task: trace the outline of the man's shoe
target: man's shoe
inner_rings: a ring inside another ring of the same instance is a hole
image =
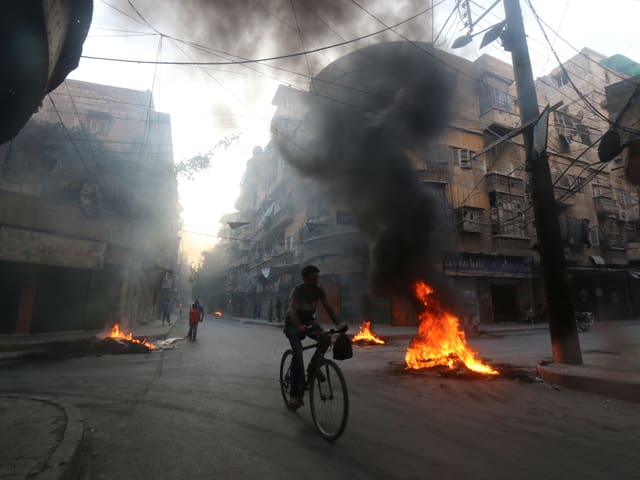
[[[288,410],[295,411],[304,405],[302,398],[298,397],[290,397],[287,403]]]

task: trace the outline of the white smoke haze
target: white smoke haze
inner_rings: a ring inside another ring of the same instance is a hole
[[[245,165],[255,146],[265,146],[270,138],[270,119],[275,109],[271,104],[276,89],[282,84],[308,90],[310,77],[338,58],[374,43],[402,40],[397,33],[389,31],[361,41],[313,54],[283,60],[242,65],[206,66],[151,65],[83,59],[69,78],[142,90],[153,90],[156,109],[172,115],[175,160],[180,161],[209,150],[220,140],[232,134],[243,132],[240,144],[216,156],[211,168],[193,182],[181,182],[180,191],[186,230],[208,233],[214,237],[197,236],[198,246],[192,249],[196,256],[215,240],[220,215],[232,211]],[[92,27],[83,50],[83,55],[147,60],[190,61],[214,61],[278,56],[326,46],[384,29],[384,25],[350,1],[328,0],[95,0]],[[615,9],[605,9],[595,0],[576,2],[562,0],[558,2],[539,2],[538,13],[576,47],[588,46],[606,55],[621,53],[637,59],[639,40],[634,22],[640,12],[640,2],[633,0],[617,0]],[[440,33],[436,47],[447,49],[455,38],[466,31],[458,14],[454,12],[456,0],[425,2],[421,0],[357,0],[358,4],[388,25],[398,23],[433,5],[433,18],[429,12],[393,30],[413,41],[431,41]],[[547,74],[556,64],[530,13],[523,7],[535,75]],[[472,60],[484,52],[510,62],[510,57],[497,42],[479,51],[479,40],[455,52]],[[551,34],[560,56],[564,61],[577,52]],[[504,18],[500,3],[479,25],[483,28]],[[472,4],[476,17],[493,2],[483,0]],[[143,16],[143,21],[133,7]]]

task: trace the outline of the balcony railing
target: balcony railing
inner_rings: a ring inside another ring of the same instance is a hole
[[[524,194],[525,189],[524,186],[524,179],[513,176],[501,174],[496,172],[490,172],[485,175],[485,184],[487,191],[492,191],[516,194]]]
[[[436,165],[430,165],[424,170],[418,170],[417,173],[419,181],[427,183],[431,182],[436,183],[448,183],[450,179],[449,170],[447,165],[434,164]]]
[[[457,209],[458,231],[462,232],[477,233],[483,233],[488,231],[488,216],[483,209],[463,206]]]
[[[610,198],[606,197],[595,197],[594,201],[596,213],[601,216],[606,215],[618,215],[620,208],[614,200]]]

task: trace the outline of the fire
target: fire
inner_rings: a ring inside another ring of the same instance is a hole
[[[119,324],[115,324],[110,332],[109,337],[116,339],[123,340],[144,345],[151,350],[155,350],[156,346],[149,342],[148,343],[146,339],[142,340],[134,339],[131,332],[126,333],[126,334],[120,331]]]
[[[384,340],[383,340],[372,332],[370,328],[372,322],[368,321],[364,321],[359,327],[359,332],[353,336],[352,341],[359,341],[372,342],[378,344],[385,344]]]
[[[434,289],[420,281],[414,285],[416,297],[423,303],[425,310],[419,315],[420,321],[417,337],[413,339],[406,352],[405,359],[408,368],[415,369],[429,368],[437,366],[446,366],[453,369],[460,361],[470,370],[489,375],[497,375],[499,372],[478,360],[474,351],[467,346],[465,334],[460,328],[458,318],[442,308],[437,299],[433,296]]]
[[[222,312],[218,310],[219,311],[215,311],[214,314],[215,316],[222,317]]]

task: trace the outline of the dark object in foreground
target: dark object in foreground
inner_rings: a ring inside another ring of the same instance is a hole
[[[2,70],[0,80],[0,145],[14,137],[38,108],[46,94],[55,89],[79,63],[82,47],[90,26],[93,8],[93,0],[72,0],[64,2],[44,2],[40,0],[22,0],[10,2],[3,2],[0,8],[0,65]]]

